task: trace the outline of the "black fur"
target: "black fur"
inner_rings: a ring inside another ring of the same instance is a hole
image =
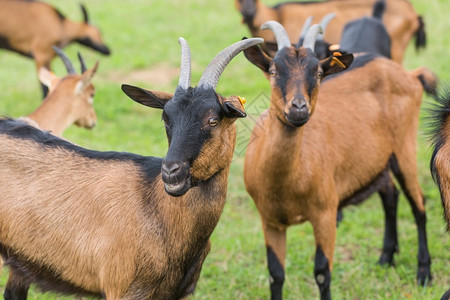
[[[426,46],[426,37],[425,24],[422,17],[420,15],[418,18],[419,23],[419,27],[415,34],[416,38],[415,46],[416,50],[420,50],[420,48],[425,48]]]
[[[282,299],[282,288],[285,278],[285,273],[284,269],[276,255],[270,246],[266,247],[267,254],[268,266],[271,279],[270,285],[272,300]]]
[[[20,120],[6,119],[0,119],[0,134],[5,134],[14,138],[30,140],[35,142],[44,147],[57,148],[62,148],[76,153],[81,156],[95,160],[107,160],[130,161],[139,166],[149,182],[154,181],[156,177],[160,174],[161,170],[162,159],[157,157],[146,157],[130,153],[107,151],[109,152],[103,152],[86,149],[70,143],[49,133],[35,128]]]
[[[336,73],[328,76],[323,79],[323,81],[326,81],[341,75],[351,71],[352,70],[363,67],[374,60],[382,56],[375,54],[368,53],[370,54],[358,55],[360,56],[355,56],[354,59],[349,68],[348,68],[343,72]]]
[[[450,288],[449,290],[445,292],[443,296],[442,296],[440,300],[450,300]]]
[[[382,17],[384,13],[386,5],[385,0],[378,0],[374,5],[373,11],[372,13],[372,17],[377,19],[382,20]]]
[[[81,44],[90,48],[105,55],[110,55],[111,52],[109,48],[106,46],[102,44],[99,44],[91,40],[90,38],[86,37],[85,38],[81,38],[76,40],[77,43]]]
[[[30,51],[29,53],[23,52],[19,50],[15,49],[10,45],[9,40],[5,37],[0,35],[0,48],[6,49],[17,53],[24,56],[31,58],[33,58],[33,55]]]
[[[323,252],[319,244],[316,249],[315,259],[314,263],[314,273],[317,285],[318,285],[320,293],[320,300],[331,300],[330,286],[331,278],[331,274],[329,266],[329,262],[327,258]]]

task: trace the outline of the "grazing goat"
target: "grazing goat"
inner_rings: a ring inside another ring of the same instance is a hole
[[[315,38],[320,31],[320,26],[315,25],[310,28],[305,38],[303,46],[299,48],[292,47],[287,33],[279,23],[271,21],[263,25],[263,29],[271,29],[275,34],[279,50],[272,60],[257,46],[244,51],[247,58],[264,72],[271,85],[271,104],[268,110],[261,115],[254,128],[245,158],[244,175],[246,188],[253,199],[261,216],[267,252],[268,265],[271,278],[272,299],[281,299],[284,280],[284,264],[286,252],[286,231],[289,226],[309,221],[313,228],[316,245],[314,275],[320,291],[321,299],[331,299],[330,285],[336,234],[336,212],[346,205],[359,202],[386,185],[390,169],[394,172],[412,208],[418,229],[419,243],[417,279],[421,285],[431,279],[430,261],[425,228],[426,216],[423,196],[417,179],[416,154],[416,138],[422,94],[422,87],[418,78],[405,71],[400,65],[386,58],[369,55],[336,54],[319,62],[314,53]],[[384,239],[382,257],[392,257],[397,248],[396,235],[387,235]],[[323,78],[344,70],[341,74],[320,84]],[[386,201],[385,208],[389,213],[390,201]]]
[[[140,156],[132,153],[101,152],[84,149],[16,120],[0,120],[0,127],[2,176],[0,182],[0,252],[9,268],[14,280],[8,281],[5,291],[5,299],[25,299],[30,284],[34,283],[43,290],[51,290],[63,293],[104,297],[108,300],[125,299],[179,299],[193,293],[204,260],[210,248],[210,236],[219,219],[225,203],[228,174],[234,148],[236,135],[235,120],[246,115],[239,97],[233,96],[225,98],[215,91],[221,73],[234,56],[247,47],[262,43],[262,39],[258,38],[238,42],[221,51],[207,67],[195,89],[190,86],[191,69],[189,48],[185,40],[180,38],[182,49],[182,59],[179,83],[174,94],[147,90],[127,85],[122,86],[123,91],[134,100],[144,105],[161,109],[169,144],[168,154],[163,158]]]
[[[261,24],[267,21],[272,20],[278,21],[286,28],[292,44],[296,44],[300,37],[301,29],[304,21],[311,16],[320,19],[330,12],[336,13],[336,17],[325,34],[325,41],[332,43],[338,43],[341,37],[342,28],[348,21],[370,14],[375,0],[334,0],[315,2],[291,2],[281,3],[273,7],[266,6],[259,0],[235,0],[236,7],[241,13],[243,17],[243,21],[248,27],[252,35],[264,38],[265,42],[269,42],[276,43],[273,35],[260,29]],[[392,44],[391,53],[394,60],[401,63],[408,43],[414,34],[416,37],[416,49],[425,46],[425,34],[424,23],[422,19],[414,10],[410,2],[403,0],[387,0],[387,10],[384,19],[387,29],[392,40]]]
[[[106,55],[110,55],[110,49],[106,46],[102,40],[100,32],[96,27],[90,24],[86,8],[82,4],[81,7],[84,18],[84,22],[75,22],[68,19],[53,7],[45,3],[38,1],[14,0],[2,0],[0,3],[0,48],[4,48],[34,59],[38,72],[42,66],[50,70],[50,63],[56,54],[52,47],[54,45],[62,48],[71,43],[76,42],[86,46]],[[47,92],[43,86],[45,96]]]
[[[39,107],[26,118],[36,123],[40,129],[49,131],[53,134],[59,136],[72,124],[89,129],[93,128],[96,124],[97,118],[93,104],[95,89],[91,81],[97,70],[98,66],[98,61],[92,68],[88,70],[80,54],[79,57],[82,74],[78,76],[71,62],[61,49],[55,47],[55,50],[63,61],[69,74],[61,79],[43,67],[39,71],[39,80],[49,88],[50,92]]]

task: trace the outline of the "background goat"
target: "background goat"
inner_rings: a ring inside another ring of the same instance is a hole
[[[375,1],[361,0],[351,0],[308,2],[291,2],[281,3],[272,7],[265,6],[261,0],[235,0],[236,6],[243,16],[243,21],[248,27],[253,36],[263,37],[266,42],[272,42],[276,43],[274,36],[270,33],[260,30],[260,26],[266,21],[273,20],[280,22],[285,28],[288,33],[292,44],[296,44],[300,37],[302,25],[307,18],[311,16],[319,20],[329,13],[332,12],[336,13],[336,18],[332,22],[324,37],[327,42],[332,43],[338,43],[341,37],[342,29],[346,23],[352,20],[365,15],[369,15]],[[384,20],[387,29],[392,41],[392,58],[398,62],[402,62],[403,57],[406,47],[413,35],[416,35],[416,48],[425,47],[425,34],[424,23],[414,10],[411,4],[405,0],[387,0],[387,8]]]
[[[50,62],[57,55],[51,46],[64,47],[71,43],[76,42],[92,49],[106,55],[110,55],[110,49],[104,44],[99,30],[89,22],[89,18],[85,6],[81,5],[82,12],[84,18],[83,22],[75,22],[66,18],[63,14],[48,4],[38,1],[14,0],[2,0],[0,3],[0,47],[34,59],[38,72],[42,66],[50,70]],[[45,96],[47,91],[44,89]]]
[[[234,148],[236,132],[234,120],[246,116],[240,99],[234,96],[226,98],[214,92],[221,74],[233,57],[247,47],[262,43],[262,38],[237,42],[220,52],[207,67],[196,88],[190,87],[190,50],[184,39],[179,39],[182,46],[182,59],[179,83],[174,94],[145,90],[140,88],[124,85],[124,92],[139,103],[161,109],[170,147],[165,158],[145,157],[129,153],[99,152],[81,148],[17,120],[0,120],[0,128],[2,177],[0,187],[4,192],[0,198],[0,252],[9,267],[14,280],[8,282],[5,292],[5,299],[24,299],[30,284],[35,283],[42,289],[85,295],[104,296],[108,299],[179,299],[193,293],[204,260],[210,248],[209,238],[220,217],[225,201],[228,174]]]
[[[423,89],[418,78],[405,71],[400,65],[388,59],[371,55],[359,55],[353,60],[353,54],[338,54],[321,61],[316,58],[314,51],[315,38],[320,31],[320,26],[316,25],[310,29],[301,48],[292,47],[287,33],[279,23],[271,21],[263,25],[263,29],[271,29],[276,36],[279,51],[273,59],[264,54],[257,46],[244,51],[247,58],[264,72],[271,85],[271,104],[268,110],[261,115],[252,133],[245,159],[244,177],[247,190],[252,197],[261,216],[267,252],[268,265],[270,274],[272,299],[281,299],[284,280],[284,264],[286,252],[286,231],[289,226],[309,221],[313,228],[316,245],[314,274],[322,299],[331,299],[330,285],[336,233],[336,214],[339,208],[363,200],[386,184],[389,179],[389,170],[393,171],[411,205],[418,229],[419,245],[417,278],[420,284],[426,284],[431,278],[429,254],[425,227],[426,219],[424,200],[417,178],[416,155],[416,136]],[[385,236],[382,257],[396,251],[396,240],[390,236]],[[319,87],[322,78],[347,69],[351,63],[350,69],[335,78],[327,80]]]

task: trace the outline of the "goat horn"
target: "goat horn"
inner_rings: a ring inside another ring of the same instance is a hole
[[[291,45],[290,40],[286,31],[283,26],[279,23],[275,21],[266,21],[261,27],[262,30],[268,29],[272,31],[276,39],[278,48],[278,51],[282,49],[283,48],[292,46]]]
[[[198,86],[203,87],[216,89],[219,79],[222,73],[228,64],[239,52],[255,45],[262,44],[264,40],[261,38],[249,38],[235,43],[229,46],[216,55],[216,56],[209,64],[203,73],[199,81]]]
[[[87,69],[85,62],[80,52],[76,53],[78,54],[78,58],[80,62],[81,68],[81,73],[84,73]]]
[[[306,33],[310,27],[313,19],[313,16],[309,16],[311,17],[308,17],[305,21],[303,26],[302,29],[301,33],[300,38],[301,39],[305,37]]]
[[[71,61],[70,60],[60,48],[55,46],[52,46],[53,49],[56,53],[62,60],[65,66],[68,73],[69,74],[76,74],[76,72]]]
[[[82,11],[84,23],[89,23],[89,18],[86,7],[84,6],[85,5],[80,3],[80,6]]]
[[[306,34],[305,37],[303,44],[303,47],[311,49],[314,52],[315,43],[318,35],[323,33],[322,27],[318,24],[313,24],[315,25],[312,25]]]
[[[188,89],[190,87],[191,83],[191,54],[189,46],[187,42],[184,38],[180,37],[178,40],[181,47],[181,64],[179,81],[178,85],[182,88],[184,89]]]
[[[324,33],[320,35],[319,36],[320,39],[323,39],[323,35],[324,34],[329,23],[332,19],[336,17],[336,14],[334,13],[330,13],[323,17],[320,23],[320,24],[322,28],[323,32]]]

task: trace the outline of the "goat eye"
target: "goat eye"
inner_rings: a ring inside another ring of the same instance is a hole
[[[322,79],[323,77],[323,72],[320,72],[320,71],[316,73],[316,77],[319,79]]]
[[[209,125],[213,127],[218,125],[219,121],[215,118],[210,118],[208,121]]]
[[[276,76],[277,72],[274,70],[270,70],[269,73],[270,76],[272,77]]]

